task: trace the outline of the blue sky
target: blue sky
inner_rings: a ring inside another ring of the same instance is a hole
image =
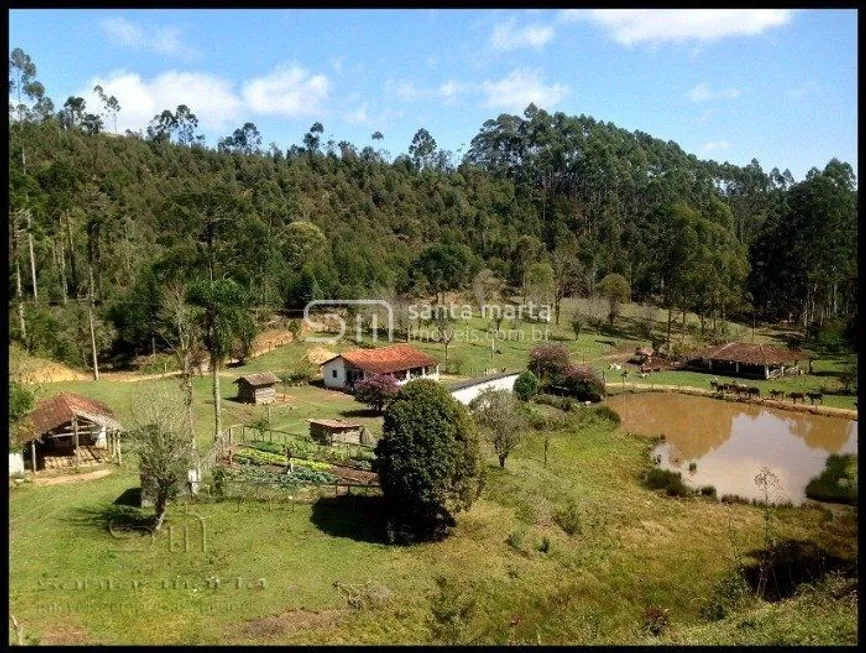
[[[316,119],[324,124],[326,137],[366,146],[374,129],[382,131],[391,156],[405,152],[417,128],[424,126],[445,150],[464,151],[485,120],[503,113],[521,113],[530,101],[549,111],[584,114],[677,143],[700,157],[745,164],[756,157],[766,169],[788,167],[798,180],[813,166],[822,167],[834,156],[857,166],[857,11],[807,10],[255,10],[16,10],[10,12],[10,47],[22,47],[37,64],[38,76],[57,105],[74,93],[95,102],[90,89],[98,82],[120,101],[119,129],[142,129],[155,114],[184,102],[198,115],[209,146],[248,120],[258,125],[265,146],[274,141],[282,148],[297,143]]]

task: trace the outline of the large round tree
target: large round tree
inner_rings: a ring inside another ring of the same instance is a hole
[[[384,416],[383,436],[376,446],[376,467],[385,499],[389,525],[389,539],[403,543],[440,538],[454,525],[454,514],[469,507],[479,495],[483,484],[483,470],[478,436],[468,410],[451,396],[443,386],[435,381],[421,379],[406,384],[388,407]]]

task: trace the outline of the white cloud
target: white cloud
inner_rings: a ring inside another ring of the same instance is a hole
[[[757,35],[790,22],[794,11],[783,9],[766,9],[730,10],[726,9],[650,10],[639,9],[603,10],[563,10],[558,17],[565,22],[587,20],[602,28],[617,42],[626,46],[642,43],[659,43],[666,42],[681,43],[690,41],[711,42],[728,37]]]
[[[386,83],[386,87],[394,88],[399,99],[405,102],[409,102],[417,100],[428,95],[429,91],[418,88],[413,82],[405,80],[398,81],[390,80]]]
[[[365,101],[354,110],[346,111],[343,115],[343,120],[350,124],[366,124],[370,120],[368,111],[370,106]]]
[[[795,88],[788,91],[788,96],[795,100],[801,100],[811,94],[816,94],[820,92],[820,87],[814,80],[810,80]]]
[[[83,97],[91,111],[95,111],[99,105],[98,100],[92,89],[97,84],[101,85],[107,95],[116,97],[121,107],[117,117],[118,131],[143,129],[155,115],[166,109],[175,110],[178,105],[186,104],[197,117],[203,129],[218,129],[233,121],[237,121],[242,114],[243,104],[234,92],[231,83],[224,79],[204,73],[169,71],[161,74],[150,80],[145,80],[138,74],[121,70],[110,73],[107,77],[95,77],[90,80],[87,87],[78,91],[76,95]],[[107,130],[113,128],[113,121],[109,120],[106,125]]]
[[[481,89],[487,96],[482,106],[489,108],[498,108],[516,111],[522,111],[531,103],[544,108],[552,107],[560,101],[568,92],[568,87],[561,84],[545,84],[540,69],[520,68],[513,70],[510,74],[498,81],[486,81],[481,84]]]
[[[277,67],[267,75],[255,78],[244,83],[242,91],[242,97],[247,106],[255,113],[289,116],[307,116],[317,114],[323,101],[327,99],[331,84],[329,79],[322,73],[313,75],[303,68],[295,64],[290,64]]]
[[[198,51],[182,41],[180,29],[172,27],[159,29],[151,33],[139,25],[121,17],[110,17],[101,20],[101,28],[111,42],[117,45],[138,49],[143,49],[169,56],[175,56],[188,60],[196,59],[201,56]]]
[[[702,152],[707,153],[718,151],[722,151],[730,149],[731,144],[724,140],[719,141],[714,141],[706,143],[702,148]]]
[[[713,90],[711,84],[704,82],[698,84],[689,90],[686,95],[692,102],[702,102],[719,99],[737,99],[742,93],[741,89],[735,88],[722,89],[718,90]]]
[[[445,104],[455,104],[458,96],[477,89],[477,85],[469,83],[459,82],[452,80],[448,80],[440,85],[437,92]]]
[[[708,124],[713,117],[718,113],[716,109],[711,108],[704,111],[695,119],[695,123],[702,126]]]
[[[554,31],[553,27],[536,24],[517,27],[517,19],[513,17],[507,21],[496,26],[491,35],[489,43],[491,48],[497,51],[507,51],[525,47],[540,49],[554,37]]]

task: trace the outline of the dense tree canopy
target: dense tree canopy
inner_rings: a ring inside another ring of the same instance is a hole
[[[73,337],[77,304],[93,291],[96,319],[105,325],[106,352],[145,352],[163,346],[151,336],[161,300],[154,288],[169,281],[197,277],[232,279],[248,292],[254,304],[272,309],[300,308],[312,298],[365,296],[383,290],[404,296],[473,289],[473,278],[484,268],[512,292],[547,296],[556,304],[570,294],[596,294],[599,280],[614,273],[628,281],[632,300],[668,306],[670,318],[688,309],[705,318],[750,316],[797,321],[804,328],[835,321],[852,324],[856,311],[857,186],[851,165],[834,160],[796,184],[788,171],[764,171],[756,160],[744,167],[698,159],[676,145],[582,115],[551,114],[530,104],[522,116],[503,114],[484,123],[461,162],[438,148],[432,134],[422,129],[395,160],[378,147],[383,134],[374,132],[369,145],[322,146],[323,125],[316,121],[298,144],[261,150],[261,135],[253,123],[245,123],[211,149],[199,135],[194,100],[157,114],[145,133],[105,131],[126,108],[102,94],[99,107],[89,107],[81,97],[68,97],[56,112],[29,56],[18,48],[10,55],[10,241],[9,290],[13,337],[32,348],[79,359]],[[28,325],[52,320],[64,325],[29,338]],[[116,307],[138,305],[134,320]]]

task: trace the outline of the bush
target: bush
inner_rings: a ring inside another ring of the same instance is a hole
[[[621,416],[614,410],[606,405],[595,407],[594,412],[597,417],[607,420],[618,426],[621,424]]]
[[[715,498],[717,497],[717,489],[713,486],[704,486],[699,489],[699,495],[703,496]]]
[[[525,540],[525,530],[513,530],[506,539],[507,544],[513,549],[519,552],[524,552]]]
[[[709,621],[717,621],[723,619],[733,611],[739,608],[751,595],[751,589],[741,570],[735,569],[729,571],[714,582],[709,599],[702,607],[700,611],[702,617]]]
[[[805,493],[808,498],[823,501],[847,504],[855,504],[857,500],[857,456],[852,454],[832,454],[826,459],[825,468],[819,476],[811,480],[806,487]]]
[[[400,386],[394,376],[389,374],[376,374],[363,379],[355,384],[354,388],[355,400],[368,405],[376,411],[381,412],[388,403],[396,396],[400,389]]]
[[[550,540],[547,536],[543,536],[541,540],[538,544],[536,548],[539,552],[546,554],[550,552],[551,544]]]
[[[378,473],[388,515],[390,537],[403,543],[441,537],[454,525],[453,513],[469,508],[480,494],[483,484],[483,468],[478,435],[467,408],[452,397],[443,385],[431,380],[422,379],[405,384],[384,414],[383,436],[377,443],[374,469]]]
[[[538,379],[534,373],[529,370],[525,370],[519,375],[515,381],[513,389],[514,394],[522,401],[528,401],[538,393]]]
[[[561,527],[564,532],[571,536],[580,534],[581,530],[581,516],[577,504],[571,499],[565,507],[560,509],[555,513],[554,518],[555,522]]]
[[[530,360],[527,368],[542,382],[546,382],[562,373],[563,370],[567,367],[570,355],[568,349],[564,345],[547,343],[543,343],[533,347],[530,352]]]
[[[554,379],[551,385],[555,389],[573,397],[579,401],[588,401],[597,402],[601,400],[605,392],[605,383],[590,366],[569,365],[560,372]]]
[[[660,635],[669,626],[669,618],[667,610],[658,606],[650,606],[644,610],[643,619],[643,630],[654,636]]]
[[[687,496],[690,492],[688,488],[683,481],[680,473],[658,468],[653,468],[646,475],[645,482],[648,488],[654,490],[664,490],[668,496]]]

